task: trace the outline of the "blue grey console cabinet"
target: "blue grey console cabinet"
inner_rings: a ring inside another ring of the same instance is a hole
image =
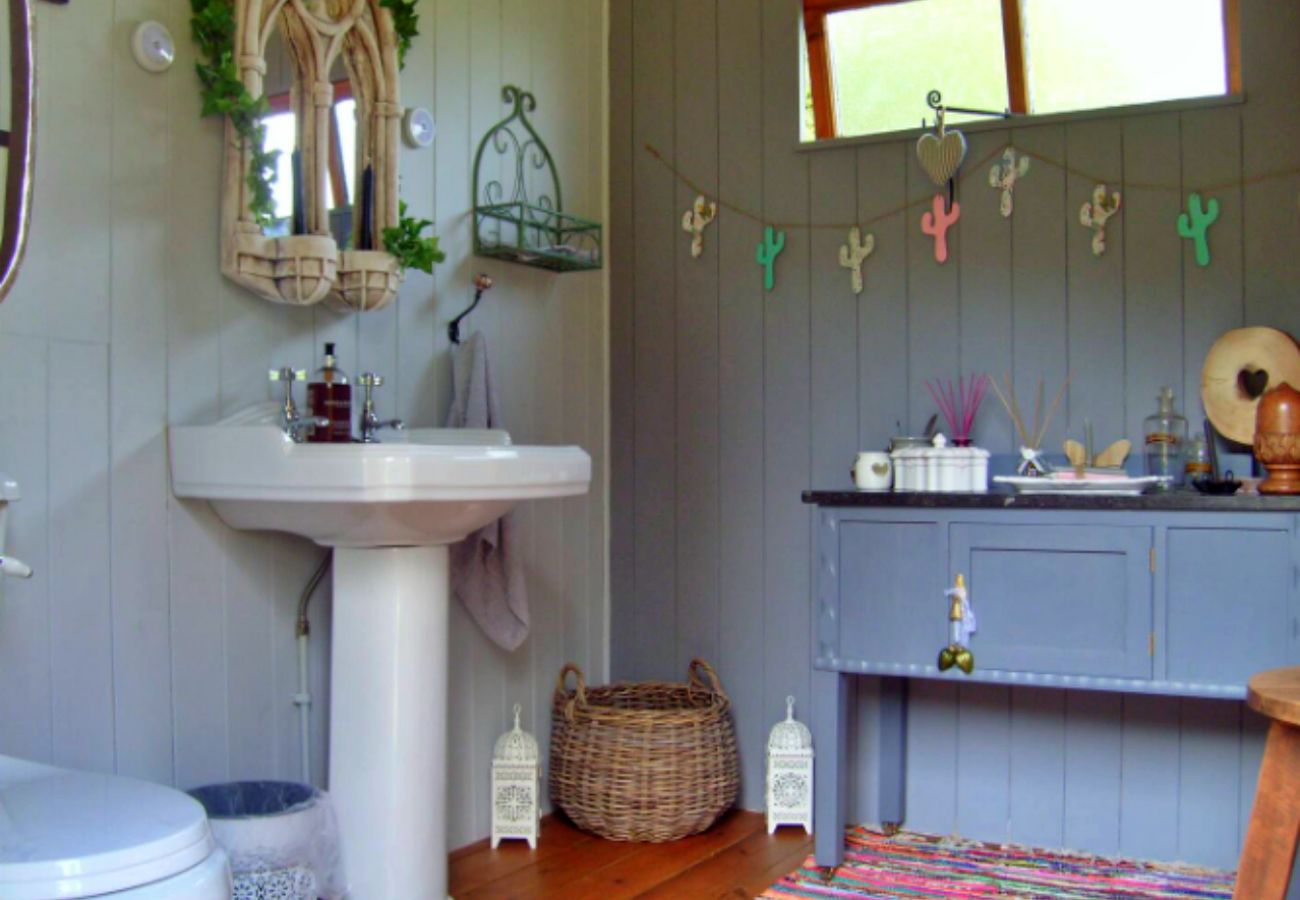
[[[843,856],[848,677],[882,678],[878,728],[881,750],[876,778],[883,822],[905,822],[906,679],[919,678],[1215,698],[1244,698],[1247,678],[1256,671],[1300,662],[1300,502],[1291,498],[1218,498],[1182,493],[1130,498],[862,493],[853,491],[809,491],[803,499],[816,507],[812,725],[816,755],[815,855],[820,866],[839,865]],[[969,643],[976,661],[973,673],[937,670],[937,653],[948,641],[946,589],[963,573],[979,628]]]

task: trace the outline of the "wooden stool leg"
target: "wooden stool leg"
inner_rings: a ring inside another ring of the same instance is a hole
[[[1270,726],[1246,839],[1242,850],[1233,898],[1237,900],[1285,900],[1300,834],[1300,728],[1274,720]]]

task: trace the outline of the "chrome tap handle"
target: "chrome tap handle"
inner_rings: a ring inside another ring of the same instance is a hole
[[[379,442],[375,433],[382,429],[402,430],[405,426],[401,419],[394,419],[383,421],[379,420],[374,408],[373,391],[384,384],[384,377],[373,372],[366,372],[358,376],[357,383],[364,388],[364,396],[363,407],[360,418],[361,442],[366,443]]]
[[[297,370],[286,366],[278,369],[272,369],[269,373],[269,380],[274,383],[279,382],[283,384],[284,396],[282,407],[287,421],[292,421],[297,413],[293,395],[293,383],[306,381],[307,375],[306,370]]]

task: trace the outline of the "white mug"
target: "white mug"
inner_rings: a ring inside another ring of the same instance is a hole
[[[851,473],[858,488],[865,490],[887,490],[891,487],[892,477],[892,464],[888,452],[858,452],[856,461]]]

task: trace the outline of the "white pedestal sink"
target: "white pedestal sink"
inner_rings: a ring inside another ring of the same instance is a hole
[[[178,497],[208,499],[224,522],[235,528],[290,532],[334,549],[329,788],[337,806],[347,874],[354,900],[399,900],[446,897],[447,874],[445,826],[449,593],[447,546],[505,513],[518,501],[584,494],[590,482],[590,459],[581,448],[512,446],[506,433],[417,430],[388,444],[294,444],[277,427],[275,405],[260,406],[211,426],[174,426],[170,431],[173,490]]]

